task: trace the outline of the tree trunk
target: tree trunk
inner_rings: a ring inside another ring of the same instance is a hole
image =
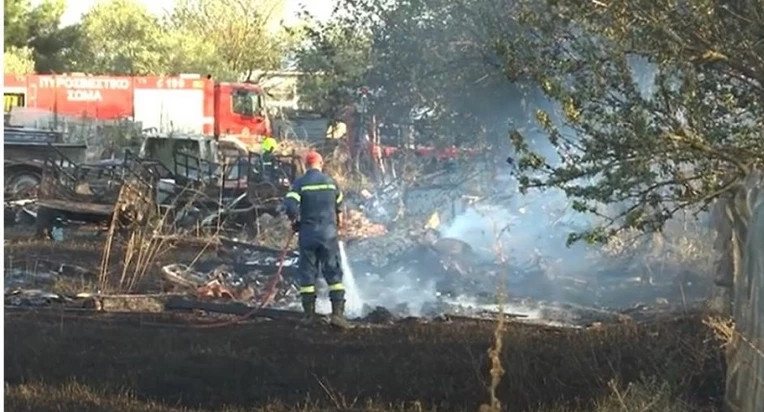
[[[731,281],[731,285],[727,286],[731,298],[728,305],[735,322],[735,328],[732,340],[727,347],[727,363],[726,402],[728,409],[734,412],[759,412],[764,410],[764,252],[764,193],[760,190],[762,186],[762,175],[757,173],[748,178],[746,184],[724,203],[723,222],[727,221],[720,228],[717,246],[724,245],[720,268],[727,272],[720,272],[722,284]]]

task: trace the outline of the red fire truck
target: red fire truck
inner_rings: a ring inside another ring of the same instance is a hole
[[[44,117],[59,119],[70,118],[89,118],[105,120],[129,119],[141,123],[143,129],[153,129],[160,133],[178,132],[227,139],[238,140],[250,149],[255,149],[262,136],[271,134],[271,125],[266,111],[265,94],[259,85],[248,83],[236,83],[218,82],[198,75],[164,76],[96,76],[80,74],[56,75],[4,75],[4,106],[6,115],[13,119],[13,107],[25,107],[25,118]]]

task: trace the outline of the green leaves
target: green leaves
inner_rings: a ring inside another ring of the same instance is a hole
[[[285,31],[279,27],[280,22],[278,18],[282,12],[283,3],[275,0],[177,0],[175,7],[169,19],[169,33],[175,36],[183,35],[185,41],[196,39],[203,41],[194,50],[200,53],[191,56],[200,57],[199,61],[213,64],[207,70],[218,78],[229,80],[237,80],[243,75],[250,77],[254,70],[270,70],[279,69],[288,48],[294,39]],[[205,56],[209,50],[214,51],[214,60]],[[192,67],[199,62],[184,64]]]
[[[164,60],[166,49],[163,44],[164,34],[157,17],[150,14],[142,5],[130,0],[111,0],[112,1],[97,4],[83,16],[81,27],[83,39],[83,47],[76,67],[80,70],[95,73],[125,74],[132,75],[165,74]]]
[[[4,49],[12,64],[11,70],[25,72],[29,72],[27,65],[30,58],[33,64],[33,70],[41,71],[60,70],[67,66],[63,63],[68,60],[74,45],[77,41],[78,32],[75,27],[59,28],[59,22],[64,10],[65,2],[61,0],[45,0],[38,2],[34,8],[28,0],[6,0],[5,5],[4,24],[5,22],[4,34],[5,38]]]
[[[33,51],[28,48],[19,48],[11,46],[4,51],[3,65],[5,73],[16,74],[26,74],[34,72],[34,66]]]
[[[412,125],[418,141],[425,144],[443,146],[452,144],[472,147],[505,140],[507,112],[522,109],[519,103],[525,92],[520,86],[506,82],[505,67],[496,51],[512,47],[496,41],[495,32],[510,32],[510,11],[499,1],[451,0],[424,0],[404,2],[391,2],[383,0],[340,1],[338,17],[326,24],[311,23],[307,42],[297,53],[299,66],[302,71],[317,74],[308,78],[301,87],[312,106],[331,116],[354,102],[354,91],[364,84],[377,92],[374,101],[374,112],[381,123]]]
[[[562,188],[574,201],[574,209],[597,214],[602,218],[601,228],[572,236],[569,241],[601,241],[623,229],[660,230],[665,222],[682,209],[701,210],[716,198],[737,190],[735,183],[754,167],[761,167],[764,162],[762,127],[761,106],[764,65],[755,39],[759,37],[754,17],[763,14],[761,2],[691,2],[679,8],[670,0],[613,0],[605,7],[594,7],[591,3],[570,1],[519,2],[519,14],[530,35],[510,39],[515,48],[505,47],[506,59],[512,65],[518,60],[516,44],[522,43],[529,76],[536,80],[546,95],[557,103],[559,111],[537,111],[536,120],[562,161],[550,167],[536,161],[522,132],[513,133],[511,140],[524,161],[517,171],[521,183],[530,184],[536,179],[538,188]],[[598,210],[611,209],[616,204],[621,212],[602,214]]]
[[[274,0],[178,0],[173,12],[166,19],[152,14],[136,0],[111,0],[98,3],[85,14],[80,24],[61,28],[57,27],[64,9],[64,0],[46,0],[33,8],[27,0],[6,1],[5,19],[6,51],[11,47],[32,49],[37,72],[56,72],[79,71],[91,73],[138,75],[164,75],[188,72],[212,75],[221,80],[237,80],[256,70],[279,69],[289,46],[296,40],[278,26],[279,2]]]
[[[372,60],[370,39],[364,33],[338,23],[328,25],[313,21],[305,29],[305,41],[296,52],[298,66],[308,74],[300,82],[301,102],[314,110],[321,112],[331,117],[339,117],[345,105],[354,99],[356,88],[364,84],[369,64]]]
[[[4,49],[6,50],[10,47],[22,47],[27,45],[29,34],[29,20],[30,4],[29,0],[6,0],[4,3]]]

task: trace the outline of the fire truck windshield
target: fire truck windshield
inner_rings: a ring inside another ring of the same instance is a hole
[[[245,89],[235,89],[232,94],[232,108],[234,113],[244,116],[254,116],[260,113],[262,107],[260,94],[254,91]]]

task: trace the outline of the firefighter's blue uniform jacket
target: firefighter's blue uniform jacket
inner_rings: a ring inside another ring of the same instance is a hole
[[[285,198],[285,207],[288,217],[293,221],[299,221],[299,242],[300,256],[299,261],[300,283],[300,292],[303,296],[310,295],[316,296],[315,281],[319,272],[323,275],[330,289],[330,299],[340,301],[344,299],[344,290],[339,252],[337,224],[337,215],[342,204],[343,194],[332,178],[316,169],[309,169],[306,173],[295,181]]]

